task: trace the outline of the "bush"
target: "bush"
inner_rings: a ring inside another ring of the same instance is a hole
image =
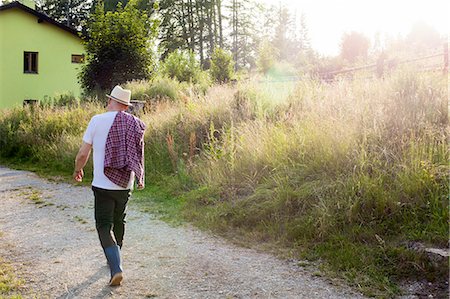
[[[258,70],[264,74],[267,74],[268,71],[273,68],[274,65],[278,57],[277,49],[274,47],[272,45],[268,40],[263,40],[260,45],[259,48],[258,54],[257,61]]]
[[[176,50],[169,54],[161,66],[161,70],[162,74],[171,78],[176,78],[178,81],[183,82],[197,83],[201,80],[202,72],[200,64],[195,57],[194,52],[185,50]]]
[[[231,80],[233,76],[234,69],[234,64],[232,54],[220,48],[216,48],[213,53],[211,59],[211,67],[210,72],[213,80],[219,83],[225,83]]]
[[[175,101],[180,99],[180,95],[186,87],[176,80],[166,77],[162,77],[158,76],[150,80],[146,80],[132,81],[125,84],[124,88],[132,90],[132,99],[142,101],[167,100],[171,100]]]

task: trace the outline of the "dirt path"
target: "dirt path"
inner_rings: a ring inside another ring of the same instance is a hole
[[[25,298],[36,295],[40,298],[363,298],[349,290],[331,285],[322,278],[314,276],[291,262],[282,261],[270,255],[231,245],[224,241],[188,227],[171,227],[147,214],[142,213],[130,206],[128,213],[128,222],[123,251],[125,281],[122,287],[114,288],[108,287],[109,272],[95,230],[93,219],[93,197],[90,188],[51,182],[40,178],[30,172],[18,171],[0,167],[0,199],[2,206],[0,216],[0,255],[17,267],[21,277],[26,281]]]

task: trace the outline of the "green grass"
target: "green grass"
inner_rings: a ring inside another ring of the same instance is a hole
[[[176,191],[180,184],[176,178],[167,177],[164,181],[165,182],[160,184],[147,186],[144,190],[134,191],[132,201],[130,201],[130,205],[134,205],[141,211],[155,215],[157,218],[173,225],[179,225],[185,221],[182,214],[184,204],[182,198],[176,195]]]
[[[86,220],[79,216],[74,216],[74,220],[80,223],[81,224],[87,224],[88,222]]]
[[[17,278],[15,274],[15,271],[11,265],[0,258],[0,298],[11,299],[20,299],[23,297],[20,293],[20,288],[23,284],[23,281]]]
[[[31,193],[29,194],[27,194],[27,198],[33,202],[34,204],[39,205],[44,204],[45,202],[42,198],[42,192],[39,190],[31,190]]]

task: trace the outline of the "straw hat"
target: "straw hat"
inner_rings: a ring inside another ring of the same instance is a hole
[[[119,85],[115,86],[110,95],[107,95],[107,97],[116,101],[120,103],[128,106],[132,106],[131,102],[130,104],[131,96],[131,91],[129,90],[124,89],[120,86]]]

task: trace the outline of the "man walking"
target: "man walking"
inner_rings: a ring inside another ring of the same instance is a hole
[[[125,112],[131,104],[131,91],[123,89],[119,86],[115,86],[108,98],[107,112],[96,115],[91,119],[83,137],[83,143],[76,157],[73,177],[76,181],[81,182],[84,174],[83,169],[89,158],[91,150],[93,148],[93,175],[92,188],[95,199],[95,215],[96,227],[100,241],[110,268],[111,276],[109,284],[113,286],[120,285],[123,279],[123,272],[120,253],[123,243],[125,224],[126,208],[134,184],[134,180],[136,176],[138,189],[144,189],[144,138],[145,124],[140,120],[132,115]]]

